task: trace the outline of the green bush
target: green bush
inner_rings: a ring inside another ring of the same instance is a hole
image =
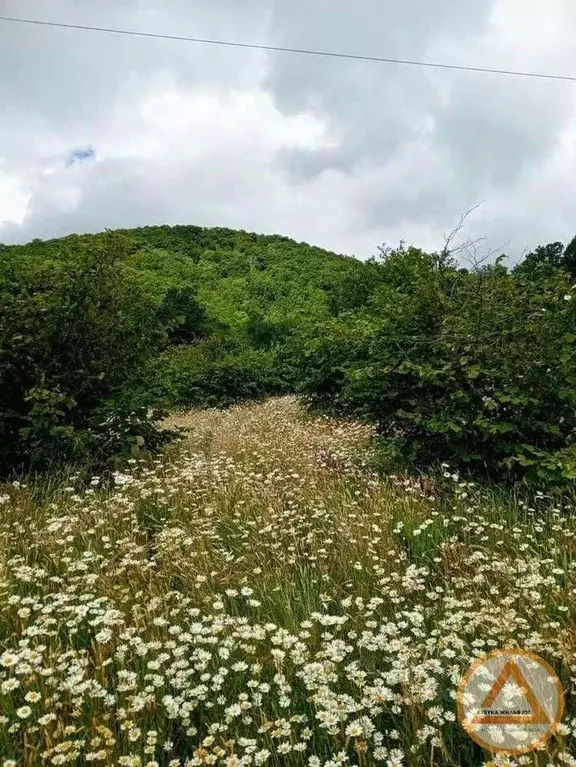
[[[164,411],[146,406],[132,407],[126,403],[112,407],[108,404],[95,414],[85,433],[85,442],[90,448],[93,463],[97,466],[104,466],[108,464],[117,464],[144,451],[155,451],[180,435],[176,429],[159,428],[158,423],[166,415]]]
[[[167,336],[167,343],[171,345],[192,344],[197,342],[208,335],[208,322],[205,309],[200,305],[192,288],[188,286],[181,288],[170,286],[166,291],[157,310],[157,314],[159,325],[164,328]]]
[[[558,481],[574,478],[576,296],[572,301],[576,256],[576,239],[565,249],[560,242],[541,246],[510,272],[501,263],[469,271],[452,262],[446,253],[428,254],[415,248],[381,249],[382,259],[363,263],[280,237],[189,226],[151,227],[0,248],[0,473],[48,468],[58,463],[99,461],[163,442],[147,412],[149,404],[165,408],[200,406],[220,407],[289,391],[301,391],[314,409],[376,422],[383,460],[423,470],[444,461],[473,470]]]
[[[574,442],[576,431],[576,305],[566,271],[553,268],[536,281],[533,275],[512,274],[499,264],[471,272],[457,269],[450,261],[409,248],[390,254],[384,266],[386,281],[377,291],[369,309],[324,329],[308,346],[302,389],[312,406],[342,414],[366,418],[377,423],[380,439],[391,441],[409,464],[422,470],[441,462],[496,474],[521,474],[540,479],[575,479]]]
[[[150,376],[150,385],[157,402],[179,408],[198,406],[215,407],[226,407],[236,403],[259,399],[282,392],[285,388],[276,368],[276,359],[273,351],[238,345],[232,340],[214,338],[200,345],[179,347],[167,351],[153,364]]]
[[[8,248],[0,255],[0,473],[5,475],[12,471],[45,470],[61,463],[91,460],[96,455],[100,461],[132,444],[132,435],[142,448],[162,438],[140,413],[139,434],[133,436],[130,427],[112,439],[109,432],[110,417],[145,404],[138,401],[142,372],[146,363],[158,350],[166,335],[155,307],[124,278],[119,267],[125,252],[121,238],[110,236],[90,245],[72,238],[64,258],[53,262],[30,258],[11,258]]]

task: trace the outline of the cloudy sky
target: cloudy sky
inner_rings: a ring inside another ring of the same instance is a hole
[[[468,207],[483,203],[469,220],[468,235],[486,235],[486,248],[503,248],[515,256],[539,243],[570,239],[576,232],[576,83],[530,79],[274,53],[0,22],[0,243],[164,222],[218,225],[286,235],[362,257],[371,256],[379,242],[395,244],[401,239],[433,249]],[[243,0],[0,0],[0,14],[133,30],[372,55],[576,75],[576,2],[569,0]]]

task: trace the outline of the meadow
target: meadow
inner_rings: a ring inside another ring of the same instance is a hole
[[[194,410],[168,421],[187,430],[187,437],[153,458],[133,459],[108,488],[97,475],[82,489],[74,476],[52,487],[14,482],[0,487],[0,765],[6,767],[66,764],[137,767],[300,765],[310,767],[375,764],[390,767],[430,765],[576,765],[576,515],[572,499],[535,490],[528,495],[487,489],[463,479],[448,465],[439,477],[380,476],[375,470],[370,427],[360,423],[304,415],[294,396],[225,410]],[[515,758],[489,756],[469,739],[456,719],[455,690],[471,660],[495,648],[517,646],[539,653],[555,667],[566,691],[566,711],[560,731],[543,750]]]

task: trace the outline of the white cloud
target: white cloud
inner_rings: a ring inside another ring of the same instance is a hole
[[[17,177],[11,176],[3,173],[0,164],[0,226],[6,222],[13,222],[21,225],[24,218],[28,197]]]

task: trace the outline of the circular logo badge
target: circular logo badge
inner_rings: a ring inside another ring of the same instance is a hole
[[[556,732],[564,711],[564,695],[560,681],[553,668],[535,653],[517,649],[495,650],[476,660],[469,668],[461,680],[457,695],[458,716],[460,722],[471,738],[482,747],[490,751],[516,755],[526,753],[542,746]]]

